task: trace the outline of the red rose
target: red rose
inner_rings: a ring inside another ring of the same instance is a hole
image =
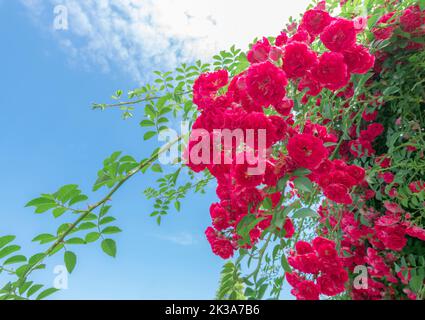
[[[320,37],[321,40],[326,47],[331,51],[340,52],[348,49],[355,45],[356,41],[356,32],[353,21],[341,18],[337,18],[328,25],[324,30]]]
[[[304,76],[306,72],[314,66],[318,62],[316,53],[311,50],[305,43],[299,42],[292,42],[286,46],[285,49],[283,61],[283,68],[289,78],[296,78]]]
[[[298,283],[298,285],[290,292],[299,300],[319,300],[319,296],[320,292],[318,287],[313,281],[305,280]]]
[[[287,84],[287,79],[285,73],[280,69],[270,62],[265,62],[252,65],[248,70],[246,78],[246,83],[248,92],[251,98],[259,104],[265,107],[279,103],[284,97],[286,93],[285,88]]]
[[[220,231],[226,229],[231,226],[229,224],[229,219],[227,211],[219,204],[215,203],[211,205],[210,210],[210,214],[215,228]]]
[[[247,57],[248,61],[252,64],[254,63],[258,63],[266,61],[268,59],[271,48],[271,46],[267,38],[263,37],[263,39],[254,44],[249,52],[248,51]]]
[[[412,33],[418,29],[424,24],[425,20],[425,16],[418,6],[411,6],[405,10],[403,14],[400,18],[400,26],[403,31],[410,33]]]
[[[326,274],[325,274],[318,277],[317,282],[321,293],[326,295],[329,296],[334,296],[339,294],[345,291],[345,288],[344,283],[334,281],[330,275]]]
[[[413,181],[415,182],[411,182],[408,186],[411,192],[414,193],[418,193],[425,189],[425,182],[419,181]]]
[[[228,74],[227,70],[218,70],[218,71],[201,74],[194,84],[193,89],[193,102],[197,105],[200,110],[205,109],[211,105],[215,101],[217,94],[218,90],[228,84]]]
[[[327,150],[324,146],[322,140],[318,138],[311,135],[305,134],[297,134],[289,139],[287,147],[288,153],[291,158],[301,167],[309,169],[314,169],[318,167],[322,161],[326,158],[328,154]]]
[[[262,183],[264,175],[256,174],[249,174],[249,172],[248,171],[251,166],[245,161],[245,163],[241,164],[236,164],[233,169],[232,174],[238,184],[245,187],[255,187]]]
[[[299,91],[303,91],[307,88],[309,89],[306,93],[307,96],[317,96],[322,90],[322,86],[319,82],[314,79],[311,73],[312,72],[307,72],[305,76],[303,77],[299,83],[298,88]]]
[[[274,106],[275,110],[280,114],[283,116],[288,116],[291,112],[294,105],[294,101],[293,100],[286,97],[282,100],[282,101],[275,105]]]
[[[304,29],[312,36],[316,36],[320,34],[331,22],[332,18],[327,12],[322,10],[313,9],[305,12],[302,19],[300,27]]]
[[[287,43],[288,39],[288,37],[286,33],[282,31],[281,34],[276,37],[275,44],[276,46],[280,47]]]
[[[205,232],[207,239],[212,247],[213,253],[219,256],[224,259],[228,259],[232,257],[234,252],[234,248],[230,240],[227,239],[217,233],[213,228],[209,227],[208,227]]]
[[[342,204],[346,204],[348,205],[353,203],[352,199],[349,193],[348,194],[348,189],[345,185],[338,183],[333,183],[329,185],[324,189],[324,193],[327,198],[337,203]]]
[[[373,28],[372,31],[376,39],[381,40],[385,40],[391,37],[395,28],[393,27],[395,26],[389,26],[385,27],[382,25],[389,24],[390,24],[394,22],[393,20],[389,20],[393,17],[394,13],[395,12],[391,12],[391,13],[386,14],[379,19],[376,24],[376,27]]]
[[[406,234],[410,235],[409,236],[417,238],[423,241],[425,241],[425,231],[424,229],[417,226],[412,226],[406,229]]]
[[[346,62],[348,68],[348,72],[359,74],[363,74],[370,70],[373,66],[375,61],[375,56],[371,55],[369,51],[366,47],[359,45],[355,45],[347,50],[343,51],[344,58],[345,64]]]
[[[295,232],[295,229],[291,219],[289,218],[287,218],[283,227],[286,233],[285,234],[285,238],[292,238]]]
[[[348,84],[349,80],[349,75],[347,65],[345,64],[344,57],[341,53],[333,52],[325,52],[320,56],[318,65],[312,69],[312,75],[314,79],[320,83],[325,87],[331,90],[336,90],[340,89],[344,87]]]

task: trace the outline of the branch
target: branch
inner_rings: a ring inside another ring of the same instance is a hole
[[[42,257],[36,262],[32,265],[28,266],[27,270],[22,274],[12,287],[12,292],[14,292],[21,284],[25,282],[27,278],[43,260],[62,244],[67,235],[68,235],[91,213],[96,209],[104,204],[111,199],[112,196],[129,180],[135,175],[142,170],[148,166],[157,159],[159,155],[163,153],[168,151],[172,146],[182,140],[182,135],[175,140],[170,142],[162,148],[161,148],[147,160],[143,161],[125,177],[102,199],[98,202],[94,204],[89,206],[87,210],[83,211],[79,218],[75,222],[71,224],[65,232],[44,252]]]
[[[150,96],[143,98],[142,98],[138,100],[122,102],[117,103],[113,104],[101,104],[93,103],[93,109],[104,109],[109,108],[120,107],[138,104],[144,102],[157,100],[162,98],[166,96],[154,96],[148,97]],[[176,94],[178,96],[183,96],[183,95],[191,93],[191,91],[187,91]]]

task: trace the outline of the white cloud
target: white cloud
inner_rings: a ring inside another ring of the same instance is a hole
[[[100,67],[106,72],[115,67],[129,73],[137,80],[143,79],[145,72],[156,68],[167,70],[182,62],[198,59],[208,60],[217,51],[228,48],[233,44],[244,49],[253,38],[264,35],[277,35],[284,26],[289,16],[296,16],[304,10],[310,0],[267,0],[257,1],[235,0],[69,0],[21,0],[35,18],[38,25],[51,30],[60,43],[74,61],[84,65]],[[65,5],[69,14],[69,31],[53,31],[53,7],[58,4]]]
[[[171,242],[178,245],[185,246],[189,246],[194,244],[198,242],[196,240],[191,234],[184,232],[176,234],[160,235],[155,235],[153,236],[161,240]]]

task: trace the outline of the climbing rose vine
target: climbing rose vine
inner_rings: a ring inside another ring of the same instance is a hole
[[[204,193],[208,185],[214,186],[217,200],[209,205],[211,224],[204,232],[214,255],[226,260],[217,294],[217,299],[246,299],[279,298],[285,286],[298,300],[339,299],[369,300],[402,299],[420,300],[425,298],[425,133],[424,129],[425,117],[425,2],[388,0],[330,0],[315,2],[297,19],[291,18],[280,34],[255,40],[246,53],[233,47],[214,56],[211,63],[182,64],[173,72],[155,72],[155,82],[128,92],[128,101],[123,101],[123,91],[119,90],[113,95],[114,104],[93,104],[94,109],[104,110],[118,108],[126,119],[134,117],[141,105],[145,108],[141,124],[145,141],[169,131],[172,119],[190,124],[190,133],[178,135],[141,161],[117,151],[105,160],[93,187],[93,192],[108,190],[100,199],[87,206],[80,205],[90,198],[75,185],[67,185],[50,194],[45,193],[26,204],[38,213],[52,212],[54,218],[78,216],[59,226],[56,232],[40,234],[33,239],[48,248],[29,257],[20,254],[11,256],[21,248],[13,243],[15,236],[0,237],[0,272],[6,273],[10,279],[0,289],[0,299],[45,298],[58,290],[40,285],[29,279],[34,272],[45,269],[45,259],[62,252],[68,272],[73,272],[78,257],[71,249],[73,245],[99,242],[103,252],[115,258],[118,246],[111,235],[122,231],[115,224],[111,199],[128,180],[149,170],[158,174],[157,185],[146,188],[145,197],[155,200],[152,215],[159,225],[172,208],[179,212],[190,191]],[[172,166],[165,166],[161,158],[176,147],[180,154],[171,160]]]
[[[315,7],[305,12],[298,26],[294,24],[271,41],[266,37],[253,44],[247,55],[250,66],[230,79],[226,69],[203,74],[195,81],[193,96],[200,113],[193,126],[194,130],[205,129],[202,141],[192,135],[186,153],[196,158],[191,150],[204,143],[206,153],[213,152],[220,154],[213,160],[195,164],[188,156],[188,166],[196,172],[207,169],[216,180],[219,202],[211,205],[212,226],[205,231],[214,253],[224,259],[230,259],[237,250],[251,248],[270,234],[277,238],[292,238],[302,224],[295,227],[288,208],[314,193],[320,195],[318,237],[309,242],[293,240],[287,261],[292,270],[286,270],[286,279],[293,288],[292,293],[299,299],[319,299],[320,295],[335,296],[348,291],[353,299],[416,298],[417,294],[408,286],[409,268],[405,277],[399,263],[409,239],[414,242],[425,241],[425,230],[415,223],[413,217],[397,203],[397,191],[400,186],[391,170],[375,170],[374,175],[383,183],[379,198],[372,186],[370,160],[378,164],[381,169],[391,168],[391,154],[378,154],[375,145],[394,123],[385,123],[388,118],[385,111],[388,107],[379,86],[385,72],[394,72],[383,67],[391,57],[391,52],[376,49],[374,41],[389,39],[397,43],[401,35],[393,35],[398,31],[408,32],[407,38],[425,36],[424,11],[417,5],[410,6],[400,12],[390,12],[378,18],[376,26],[372,30],[372,41],[358,41],[364,38],[365,26],[358,27],[360,17],[333,17],[327,12],[325,3],[321,2]],[[356,266],[366,265],[370,278],[365,288],[350,288],[350,278]],[[216,130],[233,130],[243,128],[245,138],[228,147]],[[247,142],[249,129],[256,132],[261,129],[265,131],[263,147]],[[264,163],[264,171],[251,173],[246,154],[253,154]],[[419,194],[423,205],[424,182],[420,180],[409,184],[410,193]],[[313,110],[328,103],[336,115],[332,118]],[[408,41],[406,48],[412,53],[423,48],[422,42]],[[416,147],[406,145],[406,156],[411,157],[418,151]],[[345,129],[341,126],[346,112],[353,125]],[[417,288],[423,286],[423,269],[421,269]],[[285,193],[292,194],[284,206]],[[238,163],[239,157],[245,159],[245,163]],[[418,133],[423,137],[423,130],[421,126]],[[423,149],[418,156],[423,160]],[[360,116],[362,121],[352,121]]]

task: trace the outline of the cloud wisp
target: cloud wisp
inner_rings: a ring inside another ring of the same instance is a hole
[[[158,234],[154,235],[154,237],[160,240],[166,241],[182,246],[190,246],[195,244],[198,242],[192,234],[185,232],[180,232],[182,233],[174,234],[170,234],[166,235]]]
[[[284,26],[289,16],[296,16],[304,10],[310,0],[291,1],[287,0],[264,0],[260,2],[248,2],[244,0],[217,0],[213,1],[203,0],[21,0],[39,26],[45,30],[49,30],[68,54],[71,59],[79,65],[100,67],[105,73],[114,69],[123,71],[138,81],[145,79],[145,74],[154,69],[167,70],[183,62],[188,62],[198,59],[209,60],[213,54],[234,44],[243,50],[253,38],[265,35],[277,35]],[[54,8],[59,5],[66,7],[68,12],[69,28],[64,31],[53,30]]]

